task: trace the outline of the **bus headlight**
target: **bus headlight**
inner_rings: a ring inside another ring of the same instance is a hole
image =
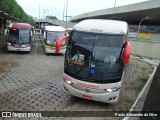
[[[72,84],[72,82],[70,81],[66,81],[67,84]]]
[[[25,45],[21,45],[21,47],[25,48],[27,46]]]
[[[20,46],[21,48],[30,47],[30,44],[25,44]]]
[[[31,44],[26,44],[26,48],[27,47],[31,46]]]
[[[50,42],[48,39],[47,41],[48,45]]]
[[[71,79],[67,76],[63,78],[64,82],[70,85],[72,84]]]
[[[7,42],[7,45],[10,46],[12,46],[10,45],[12,44]]]
[[[118,91],[120,88],[121,87],[113,87],[115,88],[111,88],[105,89],[106,92],[110,92],[109,93]]]
[[[64,82],[70,85],[73,83],[69,80],[64,80]]]

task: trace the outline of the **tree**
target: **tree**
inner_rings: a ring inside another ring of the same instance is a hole
[[[53,20],[58,18],[55,16],[46,16],[47,19],[53,19]]]
[[[1,0],[0,5],[0,11],[6,12],[6,13],[10,14],[10,15],[15,17],[19,19],[23,22],[28,22],[28,16],[24,11],[22,7],[21,9],[21,5],[20,7],[15,0]]]

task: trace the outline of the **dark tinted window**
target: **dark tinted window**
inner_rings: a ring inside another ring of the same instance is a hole
[[[47,39],[46,43],[49,45],[55,45],[57,40],[61,37],[65,36],[65,32],[49,32],[48,30],[47,35]],[[64,43],[63,42],[63,44],[64,44]]]
[[[125,36],[123,35],[117,35],[97,34],[91,33],[77,32],[77,31],[72,33],[71,37],[68,43],[66,54],[66,61],[65,63],[66,67],[65,72],[70,73],[75,76],[84,78],[89,80],[92,79],[100,81],[106,81],[109,79],[117,78],[121,78],[122,73],[123,69],[122,65],[118,62],[123,44],[125,43]]]
[[[18,43],[19,35],[19,31],[17,30],[12,30],[12,28],[9,32],[8,37],[8,41],[14,43]]]

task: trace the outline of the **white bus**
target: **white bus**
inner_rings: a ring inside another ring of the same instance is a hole
[[[68,42],[66,50],[64,68],[63,81],[63,85],[64,91],[71,95],[91,100],[99,101],[107,103],[117,103],[120,93],[123,75],[124,64],[128,63],[130,58],[130,43],[131,42],[127,41],[128,25],[126,22],[121,21],[109,20],[92,19],[88,20],[85,20],[78,23],[74,26],[69,38],[68,37]]]
[[[65,41],[62,42],[60,48],[60,49],[58,52],[56,49],[56,45],[58,40],[62,37],[68,34],[66,32],[65,30],[66,29],[61,26],[44,26],[43,31],[44,40],[42,42],[44,50],[46,54],[49,53],[65,53],[66,47],[67,42]]]
[[[32,26],[26,23],[14,23],[12,24],[11,24],[7,30],[5,32],[7,40],[7,50],[10,51],[23,51],[30,52],[32,47],[33,38],[31,37],[33,37]]]

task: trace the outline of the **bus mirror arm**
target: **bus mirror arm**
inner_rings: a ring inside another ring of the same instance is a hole
[[[122,58],[123,54],[124,51],[123,51],[126,46],[126,42],[125,42],[122,47],[120,53],[118,61],[118,63],[123,63],[123,59],[121,62],[121,60],[123,57]]]
[[[56,43],[56,53],[59,53],[60,51],[61,43],[66,40],[68,41],[69,37],[70,36],[64,36],[60,38],[59,38]]]
[[[129,63],[131,51],[131,45],[129,41],[127,41],[126,44],[124,51],[123,60],[124,65],[125,64]]]

